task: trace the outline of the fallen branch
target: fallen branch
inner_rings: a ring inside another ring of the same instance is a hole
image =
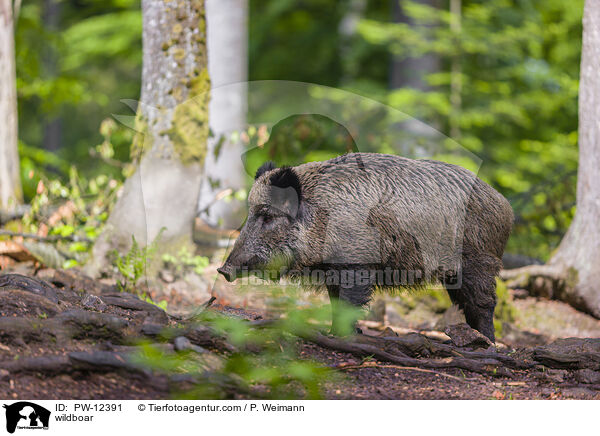
[[[28,239],[32,239],[40,241],[49,242],[67,241],[74,242],[81,242],[92,243],[93,241],[89,238],[76,235],[72,235],[66,236],[59,235],[43,236],[34,234],[26,233],[16,232],[0,229],[0,236],[22,237]]]
[[[463,378],[442,372],[421,368],[387,364],[381,365],[372,365],[362,364],[360,365],[341,365],[333,367],[333,369],[344,371],[345,370],[352,370],[370,368],[390,368],[402,370],[408,370],[426,373],[430,373],[448,378],[462,382],[474,382],[478,380],[474,378]]]
[[[31,210],[29,205],[20,205],[12,210],[0,210],[0,224],[8,222],[13,220],[20,219],[27,213]]]
[[[209,308],[216,300],[217,299],[215,296],[211,296],[209,300],[201,305],[205,308],[202,310],[205,310]]]
[[[159,386],[163,384],[160,379],[162,375],[168,376],[169,382],[176,385],[185,382],[205,387],[209,385],[214,386],[226,394],[227,398],[236,398],[241,394],[261,398],[260,392],[251,391],[241,378],[231,375],[216,373],[205,371],[199,373],[177,374],[165,374],[160,370],[149,367],[134,360],[135,352],[128,353],[98,350],[92,351],[77,351],[61,355],[44,355],[0,362],[0,368],[13,374],[24,373],[63,374],[70,374],[76,372],[93,372],[97,373],[114,372],[123,372],[129,377],[136,375],[144,377],[148,382]]]

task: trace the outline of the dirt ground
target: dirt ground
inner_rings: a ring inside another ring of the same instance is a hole
[[[147,334],[157,324],[168,326],[174,322],[154,306],[127,295],[116,295],[109,284],[84,280],[72,273],[46,270],[30,273],[34,277],[47,285],[25,292],[14,282],[0,284],[0,398],[7,399],[170,399],[174,393],[170,380],[159,375],[149,378],[143,374],[129,372],[126,363],[112,361],[125,346],[116,345],[128,334]],[[325,348],[312,342],[299,339],[297,345],[302,359],[312,360],[336,371],[336,377],[321,386],[327,399],[600,399],[600,353],[586,351],[586,367],[571,362],[564,368],[552,368],[539,365],[526,369],[513,369],[509,378],[454,368],[418,368]],[[559,302],[528,298],[513,300],[519,316],[514,324],[503,329],[507,338],[500,338],[498,345],[508,357],[529,351],[563,336],[586,337],[600,337],[600,322]],[[421,309],[421,319],[400,320],[401,315],[391,310],[400,297],[393,296],[375,306],[391,308],[376,316],[379,320],[362,322],[364,334],[376,336],[387,326],[401,335],[415,332],[439,337],[440,346],[450,342],[448,337],[432,328],[422,328],[427,325],[438,325],[448,314]],[[217,302],[212,309],[232,313],[248,319],[267,318],[269,302],[260,299],[257,295],[239,294],[233,286],[207,281],[212,288],[208,293],[217,296]],[[189,295],[170,288],[168,294],[173,311],[181,313],[189,301]],[[74,326],[76,334],[69,330],[67,340],[60,339],[63,325]],[[11,319],[24,325],[19,329],[12,329]]]
[[[337,383],[333,386],[327,386],[325,390],[327,399],[402,399],[406,400],[461,399],[467,400],[486,399],[600,399],[600,390],[582,386],[573,380],[566,379],[566,372],[532,373],[524,372],[513,378],[499,378],[453,369],[431,371],[418,368],[410,368],[392,365],[381,361],[369,361],[366,367],[354,369],[354,365],[348,365],[348,369],[343,370],[344,376],[342,383]],[[305,355],[334,367],[344,366],[349,362],[361,363],[351,355],[329,351],[311,344],[306,344],[303,349]]]
[[[338,369],[343,375],[322,387],[326,399],[403,399],[407,400],[430,399],[600,399],[599,387],[586,387],[569,378],[566,371],[552,370],[536,373],[523,372],[514,378],[497,378],[455,369],[430,371],[419,368],[410,368],[393,365],[383,361],[371,360],[365,363],[348,353],[333,352],[313,344],[303,342],[300,348],[302,358],[314,360],[326,366]],[[116,372],[80,372],[50,376],[38,374],[25,374],[15,377],[5,377],[0,383],[0,398],[5,399],[166,399],[172,398],[167,382],[148,384],[147,378]]]

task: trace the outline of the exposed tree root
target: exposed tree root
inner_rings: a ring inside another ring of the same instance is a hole
[[[500,278],[506,281],[507,287],[511,289],[524,289],[533,296],[564,301],[577,309],[600,319],[600,308],[593,298],[585,294],[590,292],[585,286],[581,286],[579,274],[577,270],[562,263],[550,263],[542,265],[532,265],[520,268],[500,271]]]
[[[545,265],[531,265],[519,268],[507,270],[502,270],[500,273],[500,279],[507,281],[507,287],[515,287],[528,288],[533,278],[534,281],[537,277],[555,282],[560,282],[566,280],[566,274],[563,269],[555,265],[543,264]]]
[[[380,360],[391,362],[400,365],[405,366],[434,369],[456,368],[483,374],[494,376],[512,377],[513,373],[500,362],[492,356],[479,359],[472,359],[461,357],[450,357],[437,360],[431,359],[419,359],[408,356],[397,349],[393,351],[389,350],[384,339],[370,338],[374,342],[379,342],[379,346],[372,344],[366,344],[337,338],[318,333],[308,336],[303,336],[303,338],[326,348],[353,354],[360,357],[372,356]]]

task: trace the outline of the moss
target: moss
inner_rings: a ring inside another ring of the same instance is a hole
[[[173,88],[169,91],[169,93],[175,100],[176,101],[181,101],[183,98],[184,93],[182,87],[178,86]]]
[[[142,114],[141,107],[139,107],[135,119],[135,134],[132,143],[130,154],[133,162],[139,162],[144,153],[152,148],[152,136],[149,134],[147,120]]]
[[[572,289],[576,287],[579,281],[579,274],[577,269],[573,267],[568,267],[566,277],[565,284],[567,288],[568,289]]]
[[[191,9],[202,15],[203,18],[204,14],[204,0],[191,0],[190,3]]]
[[[179,47],[172,50],[172,56],[175,61],[178,62],[182,61],[185,58],[186,54],[185,50],[183,48]]]
[[[208,112],[208,108],[210,88],[210,79],[208,73],[207,68],[203,68],[197,76],[190,79],[186,85],[189,89],[188,99],[176,107],[173,116],[172,127],[166,132],[169,136],[172,142],[175,151],[184,164],[197,163],[203,163],[207,150],[207,142],[209,133]]]
[[[180,23],[176,23],[172,28],[171,30],[173,34],[178,35],[183,31],[183,27]],[[177,17],[178,19],[180,18],[178,17]]]
[[[203,0],[191,0],[189,5],[184,2],[178,2],[175,9],[177,20],[181,21],[188,16],[189,9],[197,17],[196,26],[198,30],[195,34],[190,52],[184,48],[176,45],[182,38],[186,25],[178,22],[171,27],[171,34],[168,41],[164,42],[161,47],[165,55],[170,57],[181,66],[186,58],[193,56],[196,67],[194,72],[183,78],[169,89],[168,93],[176,103],[172,116],[171,127],[167,130],[159,132],[159,135],[167,135],[172,144],[174,152],[183,164],[203,163],[207,150],[207,142],[209,134],[208,107],[210,92],[210,79],[207,68],[206,42],[206,24]],[[148,121],[139,110],[136,116],[135,127],[136,132],[131,149],[131,157],[134,162],[139,162],[142,156],[155,145],[148,125]],[[173,3],[173,0],[165,1],[165,3]],[[166,109],[156,108],[161,111]]]

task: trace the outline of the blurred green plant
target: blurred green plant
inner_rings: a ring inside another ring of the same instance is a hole
[[[187,351],[178,353],[170,353],[146,343],[136,360],[154,369],[171,374],[186,374],[195,376],[201,381],[192,389],[179,394],[177,398],[191,398],[200,399],[215,398],[222,399],[228,397],[228,392],[223,389],[222,380],[235,380],[237,391],[252,397],[279,399],[303,398],[318,399],[323,397],[323,386],[335,377],[340,377],[322,364],[302,357],[299,338],[313,334],[317,331],[326,331],[330,327],[330,305],[309,305],[302,303],[295,287],[269,286],[274,313],[274,321],[257,326],[246,320],[207,310],[200,310],[193,319],[195,323],[212,328],[234,347],[233,351],[218,354],[219,358],[215,360],[214,353],[199,353]],[[358,318],[360,311],[353,307],[342,306],[343,317],[351,323]],[[171,340],[176,333],[172,332],[163,340]],[[209,377],[202,377],[203,372],[211,372]]]

